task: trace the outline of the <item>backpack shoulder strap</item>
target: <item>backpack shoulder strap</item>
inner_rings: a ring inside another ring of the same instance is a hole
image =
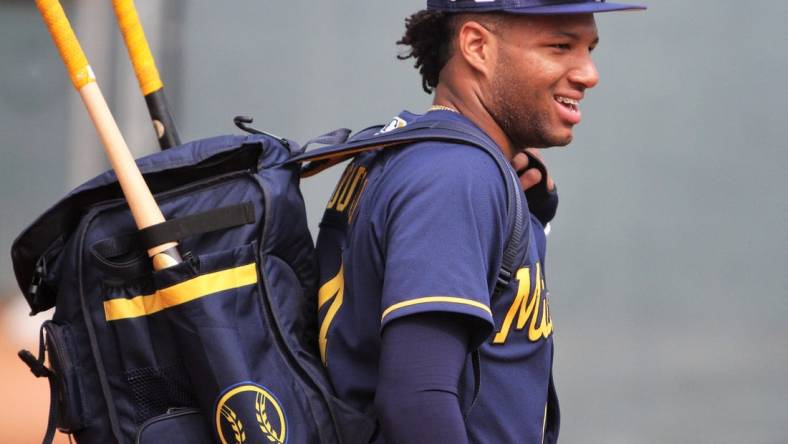
[[[303,164],[301,177],[308,177],[318,173],[357,154],[364,152],[401,146],[407,144],[430,140],[441,140],[449,142],[472,144],[478,146],[494,147],[496,151],[500,152],[496,145],[487,136],[481,137],[475,133],[480,133],[480,130],[458,122],[439,120],[422,120],[384,133],[373,132],[383,127],[371,127],[355,135],[345,142],[322,147],[291,157],[286,163],[299,163]],[[312,140],[318,142],[320,138]]]
[[[488,153],[496,163],[504,179],[507,193],[507,218],[508,226],[507,241],[493,296],[506,288],[513,277],[517,250],[523,239],[523,229],[526,222],[523,215],[524,197],[517,177],[495,142],[477,128],[460,122],[444,120],[420,120],[403,127],[383,133],[369,131],[377,127],[372,127],[350,138],[347,142],[323,147],[292,157],[287,163],[302,163],[302,177],[309,177],[360,153],[375,150],[392,148],[423,141],[441,141],[471,145],[481,149]]]

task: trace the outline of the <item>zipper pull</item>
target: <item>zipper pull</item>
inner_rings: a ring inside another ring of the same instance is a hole
[[[23,349],[18,352],[19,357],[30,369],[33,374],[37,377],[49,377],[53,375],[52,371],[44,365],[43,359],[40,360],[33,355],[29,350]]]

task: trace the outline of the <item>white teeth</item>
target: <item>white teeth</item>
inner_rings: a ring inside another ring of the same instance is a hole
[[[565,97],[557,96],[556,99],[559,102],[575,106],[575,107],[579,106],[579,101],[577,100]]]

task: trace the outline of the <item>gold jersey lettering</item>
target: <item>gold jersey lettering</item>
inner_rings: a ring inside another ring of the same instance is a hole
[[[532,342],[549,337],[553,330],[553,324],[550,316],[547,298],[542,298],[542,293],[546,291],[541,269],[541,264],[537,261],[533,291],[531,291],[531,269],[527,267],[519,269],[516,274],[518,285],[517,293],[512,304],[507,311],[500,329],[493,338],[493,344],[502,344],[506,342],[512,326],[516,318],[515,330],[523,330],[528,324],[528,339]]]
[[[351,164],[344,172],[338,184],[327,205],[327,209],[332,209],[341,212],[345,211],[360,195],[359,188],[359,184],[365,183],[367,171],[365,167]]]
[[[318,310],[322,309],[330,300],[331,303],[328,310],[320,325],[319,334],[319,346],[322,362],[325,367],[327,364],[326,352],[327,340],[327,332],[334,318],[341,307],[343,302],[344,286],[343,265],[341,265],[338,274],[324,284],[319,290],[318,299]]]

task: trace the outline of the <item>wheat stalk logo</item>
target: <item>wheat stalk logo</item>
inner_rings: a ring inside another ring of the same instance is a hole
[[[232,386],[218,400],[215,411],[215,426],[218,437],[222,444],[245,444],[247,440],[247,435],[251,435],[251,441],[272,444],[283,444],[287,441],[286,420],[284,413],[276,398],[263,387],[253,383]],[[254,424],[251,413],[253,404],[258,428],[245,428],[242,419],[248,424]],[[235,410],[228,406],[231,402]],[[230,428],[233,433],[229,434]]]
[[[265,402],[265,396],[261,393],[257,392],[256,397],[255,405],[256,409],[256,418],[259,426],[269,441],[281,444],[283,442],[271,425],[268,420]]]
[[[236,444],[241,444],[245,443],[246,439],[246,434],[243,429],[243,425],[242,421],[238,418],[235,412],[229,407],[223,404],[221,408],[221,413],[223,417],[227,420],[231,427],[233,431]]]

